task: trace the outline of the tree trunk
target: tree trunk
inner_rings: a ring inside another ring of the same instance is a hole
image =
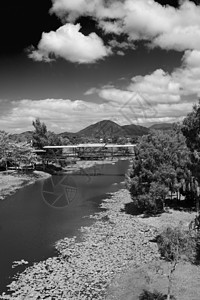
[[[168,289],[167,296],[167,300],[170,300],[171,296],[172,280],[172,276],[175,271],[177,265],[177,261],[176,260],[172,266],[171,264],[171,266],[168,277]]]
[[[168,276],[168,280],[169,280],[168,284],[167,299],[168,300],[170,300],[171,294],[171,288],[172,282],[171,275],[172,277],[172,273],[170,270],[170,274]]]

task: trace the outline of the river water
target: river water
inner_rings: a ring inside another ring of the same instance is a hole
[[[54,247],[55,242],[65,237],[80,236],[79,230],[81,226],[87,226],[91,224],[92,220],[86,217],[101,210],[99,206],[103,199],[107,197],[108,193],[114,192],[123,187],[124,175],[127,170],[129,165],[129,161],[122,160],[114,163],[99,165],[70,174],[55,175],[50,178],[45,180],[41,180],[18,191],[13,195],[7,197],[4,201],[0,201],[0,293],[6,290],[6,285],[11,282],[14,275],[18,272],[23,271],[25,267],[21,266],[14,269],[12,267],[13,261],[24,259],[29,262],[29,266],[33,263],[47,258],[56,254]]]

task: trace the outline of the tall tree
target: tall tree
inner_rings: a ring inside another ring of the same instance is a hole
[[[0,131],[0,162],[2,166],[3,164],[6,168],[7,170],[8,164],[8,160],[10,148],[10,143],[9,134],[4,131]]]
[[[191,152],[190,157],[191,155],[191,163],[192,161],[191,172],[192,172],[188,178],[185,182],[184,186],[186,186],[186,188],[190,189],[196,198],[197,213],[198,211],[199,213],[199,196],[200,174],[200,98],[198,102],[198,103],[193,106],[193,110],[186,117],[183,121],[182,128],[183,135],[185,136],[187,144]]]
[[[186,141],[188,146],[191,150],[192,152],[196,150],[198,152],[200,152],[200,100],[199,98],[199,102],[193,106],[193,108],[192,112],[187,115],[187,116],[183,121],[182,127],[182,131],[185,137],[186,137]]]
[[[32,126],[33,125],[35,129],[33,135],[33,147],[35,147],[37,149],[41,149],[45,146],[48,145],[47,128],[45,124],[46,123],[42,123],[39,118],[36,118],[34,122],[33,120]]]

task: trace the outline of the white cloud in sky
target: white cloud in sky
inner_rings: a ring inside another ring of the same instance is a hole
[[[85,63],[93,63],[112,54],[112,49],[118,49],[118,55],[123,55],[125,50],[130,47],[134,49],[134,41],[139,40],[145,40],[150,47],[159,47],[163,49],[172,49],[185,52],[182,59],[182,65],[170,74],[161,69],[156,70],[150,74],[143,76],[134,76],[128,86],[124,90],[114,86],[105,86],[99,89],[93,87],[84,93],[87,95],[98,94],[100,98],[107,100],[103,104],[87,102],[80,100],[73,101],[69,100],[49,99],[37,101],[31,100],[23,100],[16,102],[13,108],[0,119],[0,125],[6,124],[14,129],[28,126],[35,117],[39,117],[49,125],[50,129],[59,128],[63,130],[76,131],[92,123],[105,119],[117,120],[121,124],[135,123],[144,124],[155,122],[171,122],[179,120],[192,110],[193,100],[194,95],[200,96],[200,7],[187,0],[183,1],[179,9],[168,6],[162,6],[152,0],[117,0],[113,1],[97,0],[53,0],[53,5],[51,11],[55,13],[67,23],[55,31],[43,34],[37,49],[33,50],[28,56],[38,61],[49,61],[54,57],[61,57],[72,62]],[[114,37],[109,42],[109,47],[104,45],[103,40],[94,32],[86,36],[81,33],[79,24],[75,25],[73,23],[79,16],[90,16],[94,18],[104,33],[113,33],[120,36],[125,34],[129,38],[120,44]]]
[[[83,16],[94,16],[99,19],[104,19],[108,18],[113,19],[118,18],[122,18],[124,14],[124,12],[122,9],[122,4],[121,0],[112,1],[98,0],[52,0],[53,4],[51,11],[52,12],[56,13],[59,17],[63,18],[64,16],[67,21],[71,22],[75,21],[78,17]]]
[[[118,0],[114,1],[94,0],[53,0],[53,5],[51,11],[55,13],[60,17],[65,16],[68,22],[72,22],[81,16],[91,16],[96,19],[99,25],[106,33],[127,34],[130,40],[145,40],[150,41],[151,47],[158,46],[164,49],[174,49],[180,51],[191,49],[195,49],[200,50],[200,6],[197,6],[188,0],[183,1],[179,9],[169,6],[163,6],[152,0]]]
[[[29,57],[37,61],[50,61],[52,54],[56,57],[61,57],[72,62],[83,63],[93,63],[98,60],[103,58],[109,54],[111,54],[111,50],[107,47],[104,46],[103,42],[100,37],[98,37],[96,33],[91,33],[87,36],[83,35],[80,31],[81,27],[80,24],[65,24],[55,31],[52,31],[48,33],[43,33],[40,41],[37,50],[33,50],[29,53]]]
[[[182,61],[182,66],[176,69],[170,74],[161,69],[156,70],[150,74],[142,76],[134,76],[129,84],[125,89],[121,89],[114,86],[105,86],[99,89],[91,88],[85,94],[91,95],[97,93],[102,98],[110,102],[116,108],[118,107],[124,116],[126,116],[130,123],[138,122],[142,124],[155,122],[155,120],[169,120],[182,118],[191,111],[194,103],[200,95],[200,51],[196,50],[189,50],[185,52]]]
[[[153,0],[117,0],[113,1],[97,0],[53,0],[51,11],[61,18],[65,24],[56,30],[47,33],[43,32],[42,36],[37,49],[30,49],[29,57],[37,61],[44,61],[48,62],[52,60],[52,57],[61,57],[71,62],[86,63],[93,63],[112,54],[111,48],[105,45],[103,40],[94,32],[86,36],[81,33],[79,24],[75,25],[73,24],[80,16],[89,16],[96,20],[99,27],[103,30],[104,34],[109,33],[124,37],[127,37],[131,48],[134,49],[133,42],[140,40],[145,40],[150,48],[157,47],[164,49],[171,49],[179,51],[194,50],[200,50],[200,7],[188,0],[183,1],[179,9],[169,6],[163,6]],[[118,45],[113,44],[111,39],[109,44],[113,49]],[[115,52],[122,56],[122,51],[120,50]]]
[[[113,91],[108,90],[100,91],[102,97],[110,99],[109,101],[102,104],[90,102],[86,102],[82,100],[73,101],[69,99],[61,99],[25,100],[13,101],[8,110],[4,111],[1,109],[0,128],[10,132],[21,132],[29,130],[33,130],[32,122],[37,116],[47,125],[48,129],[57,132],[69,131],[73,132],[77,132],[85,127],[104,119],[109,119],[119,123],[121,125],[129,124],[132,123],[142,125],[147,125],[156,122],[173,122],[183,118],[186,114],[192,110],[193,102],[165,103],[156,103],[152,104],[149,100],[138,94],[130,91],[122,91],[113,88]]]

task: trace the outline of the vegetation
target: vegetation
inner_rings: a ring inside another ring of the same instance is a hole
[[[163,209],[165,204],[165,200],[168,195],[170,195],[172,199],[172,194],[176,192],[178,194],[182,190],[186,189],[186,184],[190,178],[190,153],[186,145],[184,137],[179,127],[177,125],[173,130],[164,132],[158,131],[152,131],[149,135],[143,136],[138,144],[135,148],[135,158],[133,164],[126,177],[127,186],[132,196],[133,201],[145,212],[150,213],[155,213],[160,212],[161,207]]]
[[[161,293],[155,290],[154,292],[153,292],[146,290],[142,290],[144,291],[140,294],[139,299],[140,300],[166,300],[166,295],[164,295]],[[172,299],[176,299],[173,297],[169,298]]]
[[[26,142],[15,142],[11,139],[9,134],[1,130],[0,135],[0,165],[2,169],[8,169],[8,166],[17,166],[19,167],[23,165],[27,165],[35,163],[36,157],[30,144]]]
[[[182,131],[185,137],[186,137],[186,141],[187,145],[191,150],[193,152],[196,150],[198,153],[200,150],[200,99],[198,103],[199,104],[195,104],[191,113],[189,113],[185,119],[183,121]]]
[[[193,262],[195,261],[196,253],[196,241],[193,235],[188,231],[183,231],[180,226],[173,228],[169,227],[167,228],[158,236],[157,241],[159,250],[161,255],[165,260],[169,262],[169,272],[167,275],[168,283],[167,300],[171,300],[172,279],[178,263],[183,260],[187,260]]]
[[[41,149],[45,146],[50,145],[62,145],[62,141],[60,137],[53,132],[49,131],[47,131],[47,125],[46,127],[45,123],[41,122],[39,118],[35,118],[37,119],[32,123],[35,129],[33,133],[33,147],[35,147],[37,149]]]

